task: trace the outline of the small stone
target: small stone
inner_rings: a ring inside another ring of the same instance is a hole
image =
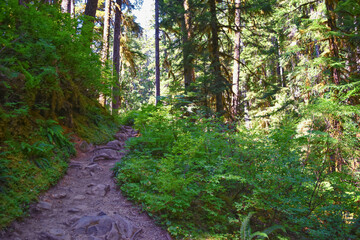
[[[70,213],[77,213],[81,211],[80,209],[75,207],[76,208],[72,208],[67,211]]]
[[[77,200],[83,200],[87,198],[83,195],[77,195],[72,199]]]
[[[96,185],[93,183],[91,183],[87,185],[87,187],[91,187]]]
[[[37,209],[42,210],[51,210],[52,206],[53,205],[47,202],[42,201],[37,204]]]
[[[107,214],[105,213],[102,211],[101,211],[96,215],[99,216],[105,216]]]
[[[48,232],[52,235],[57,236],[62,236],[66,235],[66,232],[64,230],[60,229],[52,229]]]
[[[77,215],[75,215],[75,216],[70,219],[69,219],[65,222],[63,223],[64,225],[69,227],[73,225],[76,221],[78,221],[81,217]]]
[[[92,146],[92,145],[86,142],[87,141],[82,141],[79,145],[79,147],[80,151],[84,152],[84,153],[89,151]]]
[[[52,198],[57,199],[61,199],[66,197],[68,195],[64,192],[60,192],[62,193],[58,193],[52,194]]]
[[[96,186],[92,188],[92,192],[95,196],[96,195],[104,197],[110,190],[110,185],[99,184],[97,185]]]
[[[92,190],[91,189],[87,189],[86,192],[86,194],[91,195],[93,195],[94,194]]]

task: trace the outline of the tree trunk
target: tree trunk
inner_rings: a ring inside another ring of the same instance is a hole
[[[159,102],[160,98],[160,68],[159,49],[159,1],[157,0],[155,0],[155,61],[156,79],[156,106]]]
[[[110,24],[111,6],[111,0],[105,0],[105,12],[104,17],[103,36],[102,41],[103,43],[102,48],[101,59],[103,63],[107,60],[108,60],[109,50],[109,40]]]
[[[224,108],[222,100],[222,94],[225,88],[224,84],[224,80],[221,74],[220,63],[219,45],[218,32],[218,26],[216,12],[216,0],[209,0],[210,10],[211,20],[210,18],[211,34],[211,45],[210,58],[211,62],[210,67],[212,72],[213,82],[213,91],[211,91],[215,94],[216,100],[216,112],[222,114],[223,114]]]
[[[61,9],[63,13],[70,13],[71,11],[71,0],[62,0],[61,5]]]
[[[109,39],[110,27],[111,7],[111,0],[105,0],[105,6],[104,23],[103,30],[102,45],[101,56],[101,60],[104,66],[109,57]],[[104,94],[100,94],[99,98],[99,102],[104,106],[106,106],[106,97]]]
[[[240,4],[241,0],[235,0],[235,35],[234,58],[233,73],[232,88],[233,92],[232,107],[233,116],[235,116],[238,114],[239,92],[239,86],[240,66],[240,57],[241,45],[240,47],[241,41],[241,34],[240,23],[241,25],[240,18],[241,14],[240,9]]]
[[[84,14],[88,16],[91,16],[92,18],[92,24],[94,21],[94,17],[95,19],[97,9],[98,1],[99,0],[87,0],[86,9],[85,7],[85,12]]]
[[[278,81],[280,86],[285,87],[286,87],[286,81],[284,73],[284,69],[282,65],[281,64],[281,52],[278,38],[274,37],[275,46],[277,57],[276,65]]]
[[[116,81],[112,91],[113,95],[112,108],[113,114],[118,112],[118,110],[120,107],[121,102],[120,101],[120,50],[121,28],[121,0],[116,0],[114,29],[114,33],[113,54],[113,60],[115,79]]]
[[[191,83],[195,81],[195,75],[193,65],[193,61],[195,59],[191,56],[191,52],[193,49],[192,45],[193,31],[192,25],[191,14],[190,10],[191,8],[189,4],[189,0],[183,0],[183,6],[185,11],[184,15],[183,28],[183,60],[184,74],[184,78],[185,92],[188,92],[190,87]]]
[[[89,46],[90,47],[93,37],[94,19],[95,21],[96,12],[97,8],[98,0],[88,0],[86,5],[85,12],[84,14],[90,17],[84,21],[81,34],[87,38],[88,38],[88,42]]]
[[[325,2],[327,10],[327,19],[328,19],[327,23],[331,31],[334,32],[336,31],[336,18],[334,10],[335,8],[335,4],[334,0],[325,0]],[[334,36],[330,36],[329,40],[329,44],[331,57],[332,57],[336,60],[336,62],[339,57],[339,51],[338,46],[336,40]],[[336,67],[332,67],[330,68],[331,72],[331,77],[333,82],[337,85],[339,85],[341,80],[340,73],[339,69],[335,68]]]

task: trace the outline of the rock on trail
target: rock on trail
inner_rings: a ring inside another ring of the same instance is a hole
[[[123,126],[116,135],[116,139],[104,145],[95,147],[85,143],[79,145],[81,153],[75,158],[70,161],[66,175],[53,187],[39,198],[39,202],[31,206],[29,211],[30,216],[15,222],[5,231],[0,234],[0,239],[9,240],[141,240],[171,240],[170,236],[166,231],[155,225],[154,221],[145,213],[122,196],[116,185],[111,168],[125,155],[124,145],[127,138],[136,136],[136,132],[131,127]]]

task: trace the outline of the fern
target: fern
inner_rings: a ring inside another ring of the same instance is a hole
[[[254,212],[250,212],[245,218],[242,222],[240,230],[240,236],[241,240],[251,240],[255,238],[255,237],[259,237],[259,239],[263,239],[265,238],[269,239],[268,235],[277,230],[280,229],[286,232],[285,228],[283,226],[279,225],[275,225],[266,229],[262,231],[258,231],[253,233],[251,232],[250,221],[251,217],[253,216]]]

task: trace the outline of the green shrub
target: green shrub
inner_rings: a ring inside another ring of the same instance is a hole
[[[187,237],[191,238],[219,234],[228,239],[235,238],[240,228],[240,219],[252,212],[256,212],[251,225],[255,232],[278,224],[284,226],[288,233],[277,233],[292,239],[354,239],[350,232],[359,210],[357,203],[360,197],[352,175],[344,169],[340,172],[329,172],[329,157],[317,155],[324,152],[332,139],[324,133],[314,133],[306,137],[297,137],[297,123],[288,123],[268,132],[252,131],[240,128],[236,133],[223,123],[213,119],[203,119],[193,116],[187,117],[180,112],[170,112],[165,108],[147,106],[133,115],[135,127],[141,131],[141,136],[128,141],[127,146],[131,151],[122,162],[117,164],[115,168],[116,175],[122,190],[128,197],[142,204],[145,210],[167,226],[172,235],[178,238]],[[303,148],[309,141],[314,143],[311,156],[307,155]],[[307,156],[309,161],[304,162]]]

